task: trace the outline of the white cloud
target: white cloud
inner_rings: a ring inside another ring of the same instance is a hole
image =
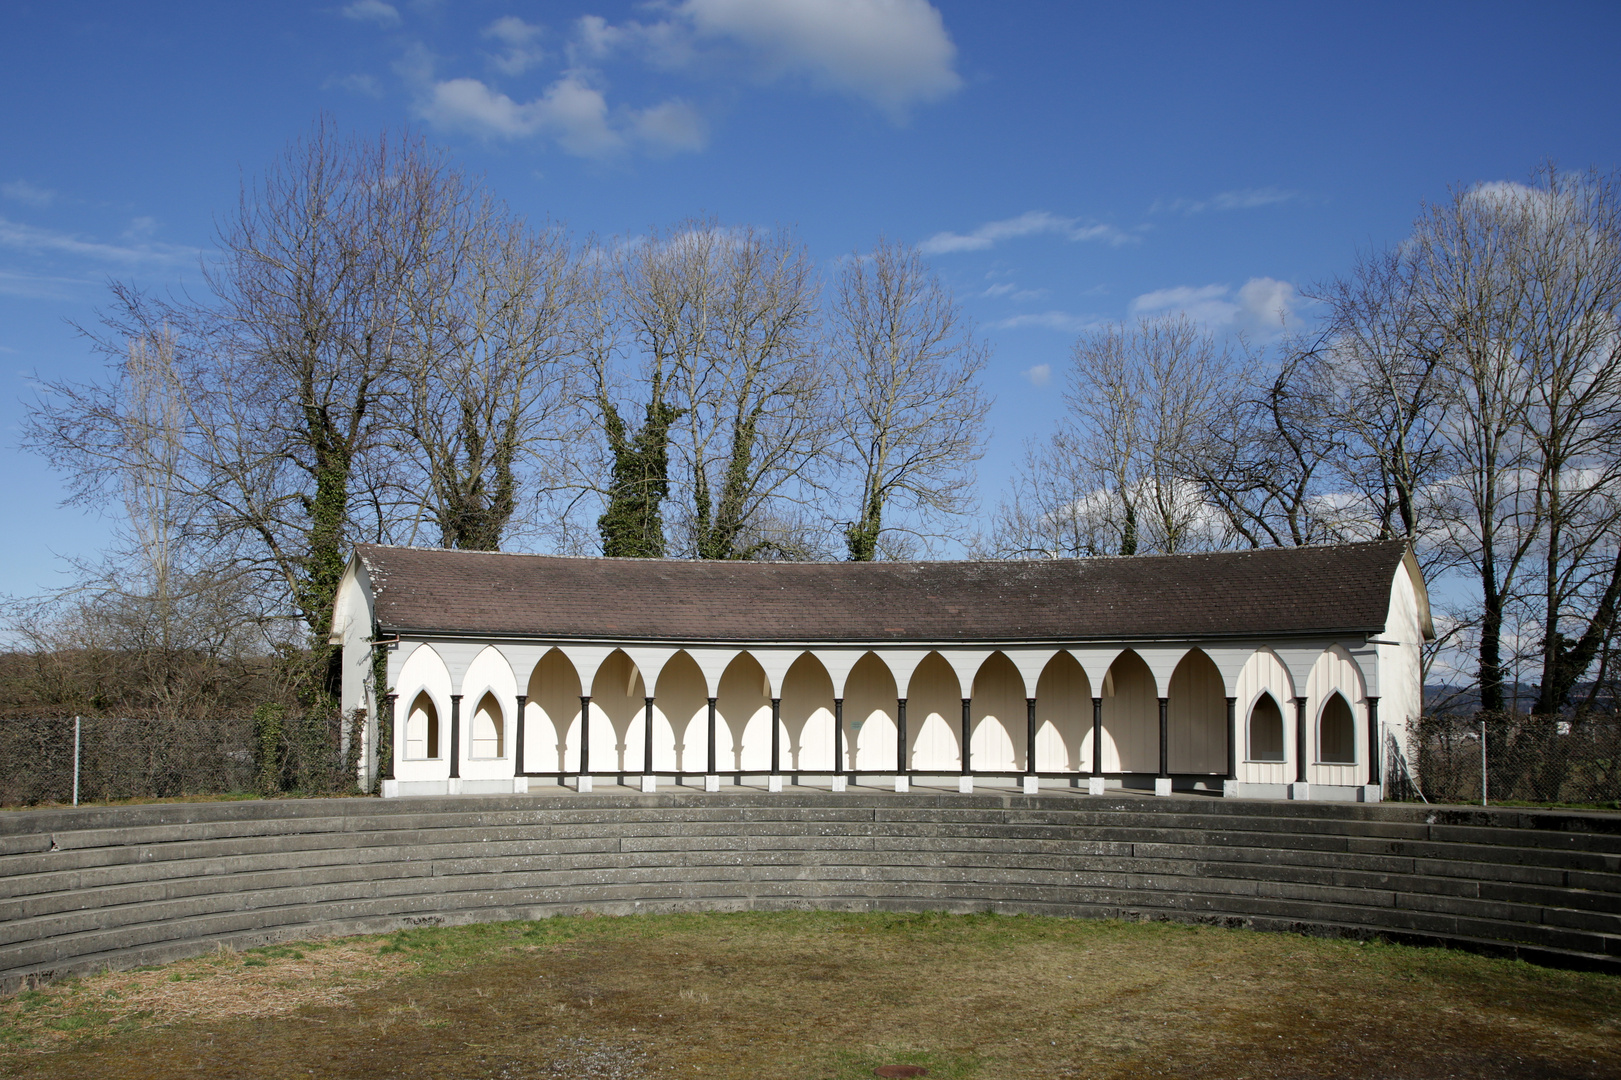
[[[1151,208],[1151,212],[1166,212],[1188,214],[1197,214],[1208,210],[1225,211],[1251,209],[1295,201],[1303,197],[1299,192],[1272,187],[1226,190],[1202,199],[1179,198],[1168,202],[1156,202]]]
[[[48,207],[55,200],[57,192],[36,186],[23,179],[18,180],[0,185],[0,194],[10,199],[40,208]]]
[[[633,23],[630,29],[614,26],[598,15],[584,15],[576,21],[574,38],[570,45],[574,60],[601,60],[617,48],[640,27]]]
[[[728,38],[752,50],[768,76],[801,73],[826,86],[873,103],[897,123],[903,121],[912,105],[938,100],[958,90],[963,82],[954,69],[956,51],[938,10],[924,0],[685,0],[675,11],[690,22],[698,36]]]
[[[337,87],[352,93],[373,98],[383,98],[383,89],[379,81],[373,76],[365,74],[353,74],[345,76],[329,78],[323,84],[323,89]]]
[[[631,126],[636,136],[653,150],[669,153],[702,150],[707,143],[707,125],[698,110],[684,100],[672,99],[650,108],[633,113]]]
[[[398,25],[401,21],[398,9],[383,0],[355,0],[341,9],[341,13],[349,19],[359,21],[371,21],[385,27]]]
[[[1040,313],[1029,313],[1014,316],[988,324],[995,329],[1017,329],[1031,327],[1055,330],[1070,333],[1077,333],[1093,329],[1103,324],[1103,320],[1093,316],[1082,316],[1060,311],[1049,311]]]
[[[566,152],[582,157],[599,158],[613,154],[622,148],[624,139],[607,125],[608,109],[604,95],[571,72],[551,85],[541,97],[523,104],[475,79],[461,78],[434,83],[430,99],[419,108],[423,118],[440,127],[463,130],[482,135],[517,138],[541,134],[551,135]]]
[[[1222,285],[1211,285],[1200,287],[1183,286],[1157,290],[1138,296],[1131,304],[1132,315],[1184,314],[1198,322],[1214,325],[1232,321],[1238,313],[1240,307],[1230,299],[1231,287]]]
[[[521,103],[476,79],[464,78],[435,82],[418,110],[421,117],[441,128],[465,131],[486,137],[513,139],[541,136],[552,137],[565,152],[583,158],[602,159],[621,153],[634,143],[659,154],[701,150],[707,142],[707,127],[700,113],[689,103],[676,99],[613,117],[603,92],[588,84],[581,73],[570,72],[552,84],[539,98]]]
[[[543,61],[546,55],[539,43],[545,32],[544,26],[528,23],[515,16],[506,16],[496,20],[482,31],[484,37],[498,40],[506,46],[505,50],[490,58],[492,66],[506,75],[519,75]]]
[[[1052,371],[1050,364],[1039,364],[1027,369],[1022,373],[1032,384],[1038,387],[1042,387],[1050,384]]]
[[[174,245],[145,242],[144,237],[151,227],[142,228],[143,222],[149,223],[150,219],[136,219],[126,236],[135,241],[125,245],[110,244],[82,239],[74,235],[17,223],[0,217],[0,247],[35,254],[61,254],[120,264],[132,264],[153,262],[168,263],[195,256],[196,251]]]
[[[1226,285],[1184,286],[1158,290],[1138,296],[1130,305],[1131,315],[1144,317],[1175,314],[1182,314],[1213,330],[1233,330],[1273,335],[1284,331],[1298,306],[1298,297],[1291,283],[1265,277],[1251,278],[1235,291]]]
[[[1000,241],[1038,235],[1057,235],[1072,241],[1097,241],[1116,246],[1135,241],[1134,237],[1110,225],[1094,223],[1082,223],[1081,219],[1060,217],[1045,211],[1031,211],[1017,217],[984,224],[967,234],[940,231],[917,246],[926,254],[937,254],[988,249]]]
[[[82,296],[86,291],[95,289],[99,283],[93,279],[31,274],[22,272],[0,269],[0,294],[22,298],[59,300]],[[0,351],[16,351],[1,348]]]

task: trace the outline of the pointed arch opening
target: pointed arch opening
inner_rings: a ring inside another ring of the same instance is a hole
[[[930,652],[918,665],[911,676],[906,692],[908,703],[908,758],[914,770],[960,771],[961,767],[960,726],[962,690],[954,668],[937,652]]]
[[[1350,705],[1340,693],[1335,692],[1326,701],[1319,715],[1317,744],[1319,764],[1356,764],[1355,722]]]
[[[879,655],[869,651],[856,662],[846,680],[844,699],[844,717],[847,728],[846,736],[847,767],[857,771],[893,771],[897,758],[897,719],[898,689],[892,671]]]
[[[440,727],[438,710],[431,696],[425,690],[420,692],[412,702],[406,718],[403,756],[407,759],[428,760],[440,758]]]
[[[629,772],[627,759],[642,760],[641,743],[632,737],[632,727],[640,734],[645,711],[643,683],[639,669],[630,656],[617,648],[602,661],[594,677],[591,689],[591,763],[594,770]]]
[[[660,672],[654,693],[658,708],[670,726],[676,771],[687,773],[701,773],[707,770],[707,682],[696,660],[683,649],[672,656]]]
[[[497,759],[505,756],[505,722],[504,711],[492,692],[486,691],[477,703],[472,717],[470,736],[470,759]]]
[[[1256,700],[1250,709],[1247,726],[1247,756],[1249,761],[1277,763],[1285,762],[1285,731],[1283,715],[1278,703],[1270,692],[1263,692]]]
[[[833,771],[834,724],[834,690],[831,676],[820,659],[810,652],[804,652],[794,660],[782,680],[781,721],[783,727],[784,771],[795,773],[816,770]]]
[[[717,685],[717,762],[721,772],[770,771],[771,688],[764,668],[752,654],[744,650],[729,662]]]
[[[999,651],[986,658],[975,674],[972,693],[970,750],[974,772],[1024,771],[1025,727],[1027,722],[1026,691],[1023,677],[1009,657]]]
[[[1061,651],[1046,663],[1038,680],[1036,693],[1037,703],[1036,772],[1079,771],[1092,730],[1092,690],[1089,678],[1079,662],[1068,652]]]
[[[543,773],[561,773],[578,768],[578,745],[570,746],[571,735],[577,728],[580,712],[581,682],[573,662],[561,650],[553,648],[544,655],[532,671],[527,687],[527,698],[524,717],[525,729],[524,761],[519,763],[521,771]]]
[[[1177,665],[1167,688],[1168,768],[1173,773],[1213,774],[1225,772],[1227,737],[1225,683],[1215,663],[1199,648],[1187,653]]]
[[[1159,722],[1157,685],[1148,664],[1134,651],[1128,650],[1119,655],[1109,667],[1102,684],[1103,772],[1156,773],[1159,766]]]

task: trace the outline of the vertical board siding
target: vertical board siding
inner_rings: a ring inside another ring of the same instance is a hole
[[[1067,652],[1060,652],[1048,662],[1041,675],[1037,689],[1037,771],[1048,772],[1070,771],[1077,772],[1090,767],[1090,759],[1082,756],[1090,742],[1092,720],[1091,685],[1086,673],[1079,663]]]
[[[1239,781],[1247,783],[1272,784],[1286,784],[1294,779],[1293,765],[1294,755],[1293,690],[1287,670],[1280,658],[1269,649],[1258,649],[1241,670],[1237,684],[1237,707],[1240,724],[1238,752],[1239,762]],[[1285,761],[1278,763],[1247,761],[1250,711],[1263,693],[1270,693],[1277,702],[1283,717]]]
[[[1113,693],[1106,682],[1103,692],[1104,772],[1158,772],[1158,692],[1152,675],[1146,664],[1135,652],[1127,651],[1115,660],[1110,669]]]
[[[1224,680],[1213,661],[1202,650],[1191,650],[1178,665],[1170,681],[1168,696],[1169,770],[1173,773],[1225,773],[1227,733]]]

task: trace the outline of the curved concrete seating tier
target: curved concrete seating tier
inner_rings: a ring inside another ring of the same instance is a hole
[[[990,911],[1088,917],[1155,918],[1462,947],[1554,965],[1621,973],[1621,815],[1540,811],[1085,795],[902,795],[856,789],[843,793],[492,796],[212,803],[0,813],[0,991],[70,973],[162,962],[227,946],[240,948],[305,937],[571,913],[797,909]]]

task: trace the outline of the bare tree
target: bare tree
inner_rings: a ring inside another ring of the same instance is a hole
[[[1334,458],[1339,476],[1358,495],[1372,516],[1376,536],[1418,538],[1421,530],[1434,525],[1430,488],[1451,466],[1442,429],[1442,383],[1443,339],[1417,299],[1420,286],[1418,248],[1406,246],[1358,258],[1350,274],[1314,291],[1314,298],[1328,306],[1328,317],[1309,364],[1317,390],[1312,410],[1318,427],[1338,432],[1344,451]]]
[[[1341,428],[1325,413],[1330,367],[1298,342],[1287,342],[1275,367],[1253,356],[1245,371],[1232,379],[1196,426],[1194,436],[1180,443],[1180,472],[1198,487],[1201,500],[1218,512],[1234,537],[1252,547],[1294,546],[1361,538],[1362,502],[1332,485],[1341,478],[1335,464],[1345,459],[1346,443]]]
[[[1228,536],[1220,514],[1205,500],[1190,465],[1213,417],[1229,405],[1225,394],[1232,367],[1231,351],[1183,315],[1110,325],[1084,335],[1074,344],[1065,400],[1069,410],[1048,445],[1031,449],[1009,500],[998,510],[989,551],[1008,556],[1047,551],[1074,556],[1182,551],[1225,545]]]
[[[557,462],[569,433],[575,345],[572,323],[580,300],[580,279],[568,238],[556,224],[536,232],[453,171],[446,171],[425,206],[433,218],[415,239],[429,243],[426,255],[409,261],[406,332],[402,364],[406,391],[402,430],[408,440],[403,458],[412,468],[408,488],[425,496],[425,510],[445,547],[498,550],[520,504],[532,502],[541,490],[562,483]]]
[[[940,519],[972,511],[973,464],[983,455],[984,421],[990,406],[978,383],[988,354],[947,287],[926,266],[916,249],[881,240],[869,256],[852,256],[843,266],[833,307],[833,354],[839,386],[838,420],[842,445],[861,481],[856,518],[844,529],[849,558],[860,561],[895,552],[908,541],[933,537]]]
[[[1071,432],[1061,429],[1046,441],[1028,440],[1023,459],[1013,475],[1011,488],[995,510],[989,535],[977,538],[971,548],[977,557],[1014,559],[1091,557],[1115,553],[1118,542],[1106,493],[1093,483],[1091,473],[1079,456]]]
[[[1447,487],[1449,543],[1461,563],[1471,568],[1481,590],[1477,665],[1482,708],[1499,713],[1505,705],[1504,631],[1517,617],[1534,626],[1539,659],[1539,714],[1557,713],[1613,635],[1621,589],[1621,559],[1614,536],[1621,517],[1621,338],[1621,191],[1613,178],[1590,174],[1569,177],[1548,166],[1528,185],[1494,185],[1457,192],[1447,204],[1427,208],[1412,239],[1420,277],[1417,302],[1443,349],[1443,431],[1454,466]]]
[[[827,404],[828,385],[818,355],[819,287],[809,254],[791,234],[750,229],[724,231],[712,226],[687,230],[679,239],[686,290],[704,302],[692,305],[691,347],[673,358],[671,391],[683,416],[672,434],[682,482],[683,548],[695,558],[712,559],[807,556],[815,551],[805,509],[825,468],[831,433]]]
[[[599,420],[611,459],[605,511],[597,522],[604,555],[622,557],[662,557],[666,550],[664,503],[670,492],[670,444],[672,428],[687,412],[672,400],[672,384],[679,372],[700,365],[711,322],[715,288],[710,239],[714,223],[685,223],[664,236],[656,232],[638,242],[621,244],[612,254],[598,253],[588,356]],[[642,425],[632,431],[616,398],[616,363],[622,345],[639,356],[637,376],[645,388]]]
[[[409,313],[405,288],[440,178],[445,167],[416,139],[341,140],[324,121],[311,136],[292,145],[262,179],[243,188],[238,210],[220,231],[221,258],[206,270],[210,295],[202,301],[161,301],[115,284],[112,306],[93,342],[108,355],[121,360],[130,341],[170,340],[180,430],[163,482],[191,537],[256,577],[261,603],[273,614],[295,613],[309,629],[316,694],[331,680],[334,658],[327,643],[333,597],[352,537],[352,481],[400,395],[399,360]],[[108,497],[135,463],[151,459],[131,434],[142,422],[123,396],[128,374],[118,369],[107,384],[50,384],[31,415],[26,441],[68,474],[73,497],[93,500]]]

